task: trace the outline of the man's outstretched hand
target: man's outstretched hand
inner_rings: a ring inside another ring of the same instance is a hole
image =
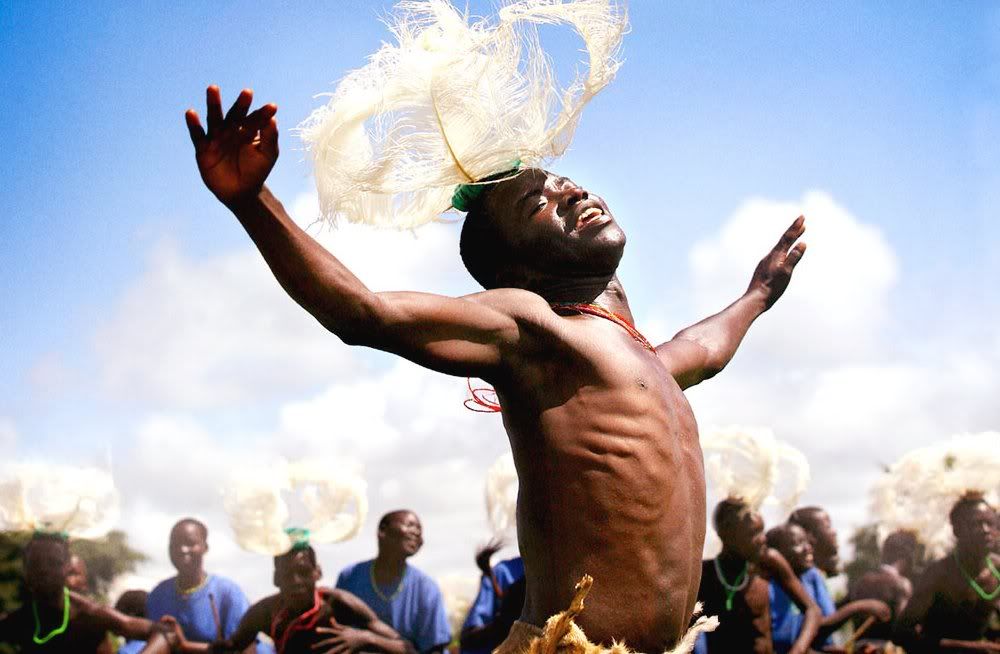
[[[806,249],[806,244],[802,242],[795,243],[805,231],[805,222],[803,216],[799,216],[785,232],[774,247],[760,262],[756,268],[747,292],[762,292],[766,310],[769,309],[781,296],[789,284],[794,268],[802,257]]]
[[[197,112],[190,108],[185,115],[186,121],[195,150],[197,164],[204,183],[221,202],[227,204],[257,194],[278,158],[278,133],[275,119],[276,105],[268,104],[248,114],[253,98],[252,90],[244,89],[226,115],[222,113],[220,89],[214,85],[207,88],[207,133],[202,126]]]

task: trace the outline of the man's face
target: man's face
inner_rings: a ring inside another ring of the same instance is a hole
[[[31,544],[25,552],[24,567],[25,583],[33,597],[50,597],[61,592],[66,583],[67,577],[70,571],[70,559],[68,550],[64,544],[51,541],[39,541]]]
[[[814,565],[814,558],[813,549],[807,534],[800,526],[792,524],[785,527],[787,531],[785,545],[781,552],[788,561],[796,575],[800,575],[806,571]]]
[[[278,587],[283,600],[291,606],[306,606],[313,602],[315,587],[321,576],[320,568],[315,565],[306,551],[300,550],[279,559],[275,566],[274,583]]]
[[[74,554],[70,557],[69,571],[65,579],[65,585],[72,591],[85,594],[89,592],[88,576],[88,572],[86,564],[78,555]]]
[[[719,535],[725,547],[747,561],[752,562],[760,561],[767,549],[763,518],[755,512],[748,511],[744,517],[735,523],[727,530]]]
[[[181,522],[176,525],[171,532],[170,538],[169,551],[170,560],[179,573],[190,574],[201,572],[203,564],[203,558],[208,549],[208,545],[200,528],[196,524],[188,522]]]
[[[568,179],[540,169],[526,169],[514,178],[498,184],[487,196],[489,214],[500,232],[516,253],[520,261],[530,267],[545,266],[549,273],[572,275],[610,275],[615,272],[624,250],[625,236],[603,200]]]
[[[817,511],[814,516],[814,526],[808,534],[813,548],[816,566],[829,576],[839,575],[839,548],[837,538],[837,533],[833,527],[829,515],[824,511]]]
[[[985,502],[981,502],[972,507],[960,513],[953,525],[953,530],[959,545],[968,551],[985,554],[995,548],[998,536],[996,512]]]
[[[379,535],[380,546],[391,552],[397,552],[407,558],[417,553],[423,545],[422,526],[418,517],[413,512],[407,512],[393,517]]]

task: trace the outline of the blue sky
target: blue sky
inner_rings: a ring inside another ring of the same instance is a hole
[[[801,379],[815,379],[844,365],[919,368],[939,380],[944,358],[992,362],[1000,353],[996,338],[1000,181],[1000,9],[995,3],[746,2],[728,3],[633,0],[620,75],[588,108],[571,151],[555,168],[605,197],[631,236],[622,273],[637,313],[669,333],[700,317],[690,251],[696,243],[711,243],[744,202],[753,197],[794,204],[809,191],[821,191],[879,236],[895,273],[872,302],[885,311],[870,349],[829,357],[824,368],[802,367]],[[0,417],[16,435],[16,454],[60,461],[69,452],[102,457],[110,450],[117,465],[126,466],[150,416],[182,416],[207,428],[221,444],[274,434],[287,404],[316,396],[339,378],[312,377],[208,404],[109,389],[109,370],[128,365],[129,350],[106,345],[118,327],[138,339],[119,318],[129,312],[156,314],[164,305],[144,284],[164,259],[193,274],[211,274],[213,261],[253,253],[240,227],[200,184],[181,116],[190,105],[202,110],[204,86],[219,83],[228,103],[243,86],[254,87],[258,100],[277,102],[283,154],[268,184],[288,203],[311,190],[310,172],[291,129],[322,102],[315,98],[389,37],[379,19],[393,3],[342,0],[287,3],[97,3],[13,2],[0,5],[0,100],[5,108],[0,266],[4,272],[0,289]],[[963,404],[931,426],[941,434],[1000,427],[1000,415],[984,401]],[[835,288],[838,265],[853,270],[859,297],[871,290],[857,270],[871,265],[846,245],[827,274]],[[378,375],[394,365],[386,357],[362,355],[349,375]],[[473,290],[456,257],[437,289]],[[768,351],[748,352],[744,373],[775,374]],[[251,365],[240,371],[237,358],[210,372],[213,379],[262,373]],[[768,417],[708,409],[710,418],[740,422]],[[287,310],[276,292],[253,315]],[[789,308],[772,321],[793,330],[798,316]],[[561,58],[575,48],[557,34],[551,40]],[[427,563],[439,571],[454,568],[443,554]],[[905,440],[877,454],[889,459],[905,450]],[[995,375],[976,387],[996,398]],[[130,369],[123,383],[142,386],[141,373]],[[457,228],[439,228],[443,241],[457,240]],[[836,458],[835,445],[806,451]],[[469,2],[472,13],[487,13],[490,3]],[[135,347],[145,352],[163,343],[138,340]],[[820,497],[840,497],[829,479]],[[470,480],[490,462],[476,458]],[[718,292],[735,298],[739,285]],[[782,408],[777,389],[769,407]],[[863,494],[850,500],[863,510]],[[855,441],[845,434],[845,454]],[[411,243],[418,253],[426,236]]]

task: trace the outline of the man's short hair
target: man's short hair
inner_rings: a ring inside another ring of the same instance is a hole
[[[768,547],[784,552],[785,546],[790,543],[791,532],[790,525],[786,524],[782,524],[774,527],[766,532],[766,539]]]
[[[892,533],[887,537],[882,546],[881,559],[883,563],[891,563],[895,561],[906,560],[912,559],[916,553],[918,545],[915,533],[901,530]]]
[[[731,497],[721,501],[714,510],[713,515],[713,524],[717,533],[730,528],[752,516],[753,512],[747,503],[740,498]]]
[[[476,281],[487,290],[497,288],[499,284],[499,272],[509,263],[511,254],[504,238],[498,229],[489,211],[488,204],[489,190],[486,190],[470,208],[463,222],[459,243],[460,255],[467,270]]]
[[[178,521],[171,529],[171,536],[184,525],[192,525],[197,528],[203,540],[207,542],[208,536],[208,527],[201,521],[192,517],[185,517]]]
[[[63,564],[68,563],[71,555],[67,538],[61,534],[50,533],[46,532],[35,532],[25,545],[23,551],[23,557],[27,558],[29,551],[35,547],[47,545],[56,545],[58,549],[62,552],[62,560]]]
[[[788,523],[797,525],[804,529],[807,533],[813,533],[819,526],[819,515],[826,512],[823,508],[816,506],[809,506],[805,507],[801,507],[792,512],[788,519]]]
[[[416,515],[414,511],[407,509],[397,509],[384,514],[381,518],[378,524],[377,530],[380,531],[387,528],[392,521],[398,517],[403,515],[410,514]]]
[[[318,566],[318,560],[314,548],[310,545],[306,545],[293,548],[283,554],[274,556],[273,561],[275,569],[286,564],[291,561],[298,552],[305,552],[310,563],[314,568]]]
[[[133,617],[146,618],[146,606],[148,594],[145,590],[133,589],[124,591],[115,604],[115,609],[122,613]]]
[[[949,513],[949,518],[950,522],[953,526],[980,505],[985,505],[988,509],[993,510],[983,494],[978,492],[968,492],[953,505]]]

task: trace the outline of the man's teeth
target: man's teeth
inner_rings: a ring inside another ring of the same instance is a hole
[[[603,211],[599,208],[589,208],[583,212],[580,217],[579,222],[583,222],[591,218],[598,216],[603,215]]]

